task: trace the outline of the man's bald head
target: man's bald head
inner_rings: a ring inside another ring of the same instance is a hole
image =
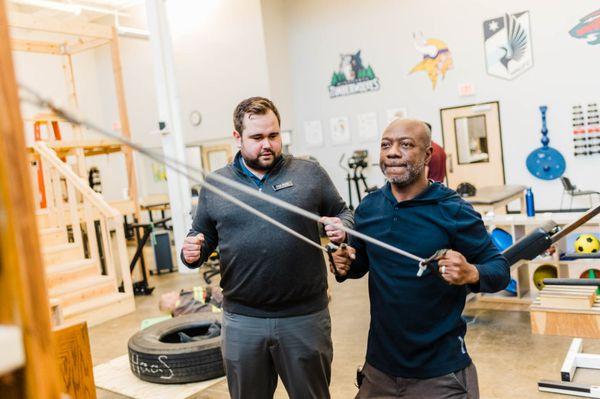
[[[397,118],[392,121],[385,129],[381,138],[391,134],[395,135],[399,133],[408,135],[412,137],[426,148],[431,146],[431,130],[425,122],[415,119],[401,119]]]

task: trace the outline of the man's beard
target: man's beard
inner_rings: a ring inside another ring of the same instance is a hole
[[[271,154],[273,160],[269,164],[265,164],[260,162],[260,156],[254,159],[250,159],[243,157],[245,164],[249,167],[255,170],[266,171],[270,170],[276,162],[280,157],[281,155],[277,156],[274,151],[268,150],[269,151],[264,151],[261,155],[265,154],[267,152]]]
[[[382,163],[380,167],[383,173],[386,177],[390,183],[394,184],[400,187],[405,187],[410,185],[414,183],[419,177],[423,171],[425,167],[425,162],[420,162],[412,164],[406,164],[406,172],[401,176],[396,176],[388,177],[386,173],[386,165]]]

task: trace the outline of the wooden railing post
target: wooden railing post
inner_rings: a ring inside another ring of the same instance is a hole
[[[122,215],[116,215],[113,217],[115,228],[117,248],[117,255],[119,259],[119,265],[120,265],[124,288],[125,293],[133,296],[133,289],[130,271],[129,266],[129,258],[127,252],[126,241],[124,231],[122,225]]]
[[[52,195],[53,197],[50,202],[54,208],[55,212],[55,219],[54,223],[58,225],[58,226],[62,231],[66,231],[65,214],[65,209],[63,195],[63,190],[61,182],[60,175],[55,167],[50,166],[50,176],[53,194]]]
[[[103,216],[100,219],[101,240],[105,257],[106,272],[108,276],[112,277],[115,281],[115,285],[117,285],[113,253],[110,240],[110,231],[108,228],[107,217]]]
[[[90,258],[96,260],[99,269],[101,269],[97,242],[97,238],[94,219],[91,207],[88,200],[84,196],[82,199],[83,213],[85,221],[87,233],[87,240]]]
[[[69,209],[72,229],[74,241],[75,244],[83,248],[82,236],[81,231],[81,226],[78,209],[78,203],[77,198],[75,194],[75,190],[72,183],[67,180],[67,190]]]
[[[42,169],[42,173],[45,191],[45,209],[48,213],[48,219],[51,220],[53,225],[56,223],[57,215],[57,211],[53,201],[54,197],[54,193],[51,175],[51,166],[47,165],[41,161],[40,157],[40,166]]]

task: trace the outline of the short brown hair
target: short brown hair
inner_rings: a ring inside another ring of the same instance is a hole
[[[274,113],[280,125],[281,123],[279,112],[273,102],[266,98],[262,97],[251,97],[240,102],[236,107],[233,116],[234,127],[237,132],[242,133],[244,128],[243,120],[246,114],[255,115],[264,115],[270,110]]]

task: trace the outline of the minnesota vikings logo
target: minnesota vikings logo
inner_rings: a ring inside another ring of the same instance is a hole
[[[420,54],[422,54],[422,61],[416,65],[411,69],[410,74],[421,71],[425,71],[427,74],[432,84],[432,88],[435,89],[438,78],[441,74],[443,80],[447,71],[453,68],[453,61],[452,56],[448,47],[443,41],[431,38],[426,40],[423,37],[422,32],[417,34],[413,34],[415,47]]]
[[[585,39],[589,45],[600,45],[600,9],[599,9],[580,19],[580,22],[574,27],[570,30],[569,34],[573,37],[580,39]]]

